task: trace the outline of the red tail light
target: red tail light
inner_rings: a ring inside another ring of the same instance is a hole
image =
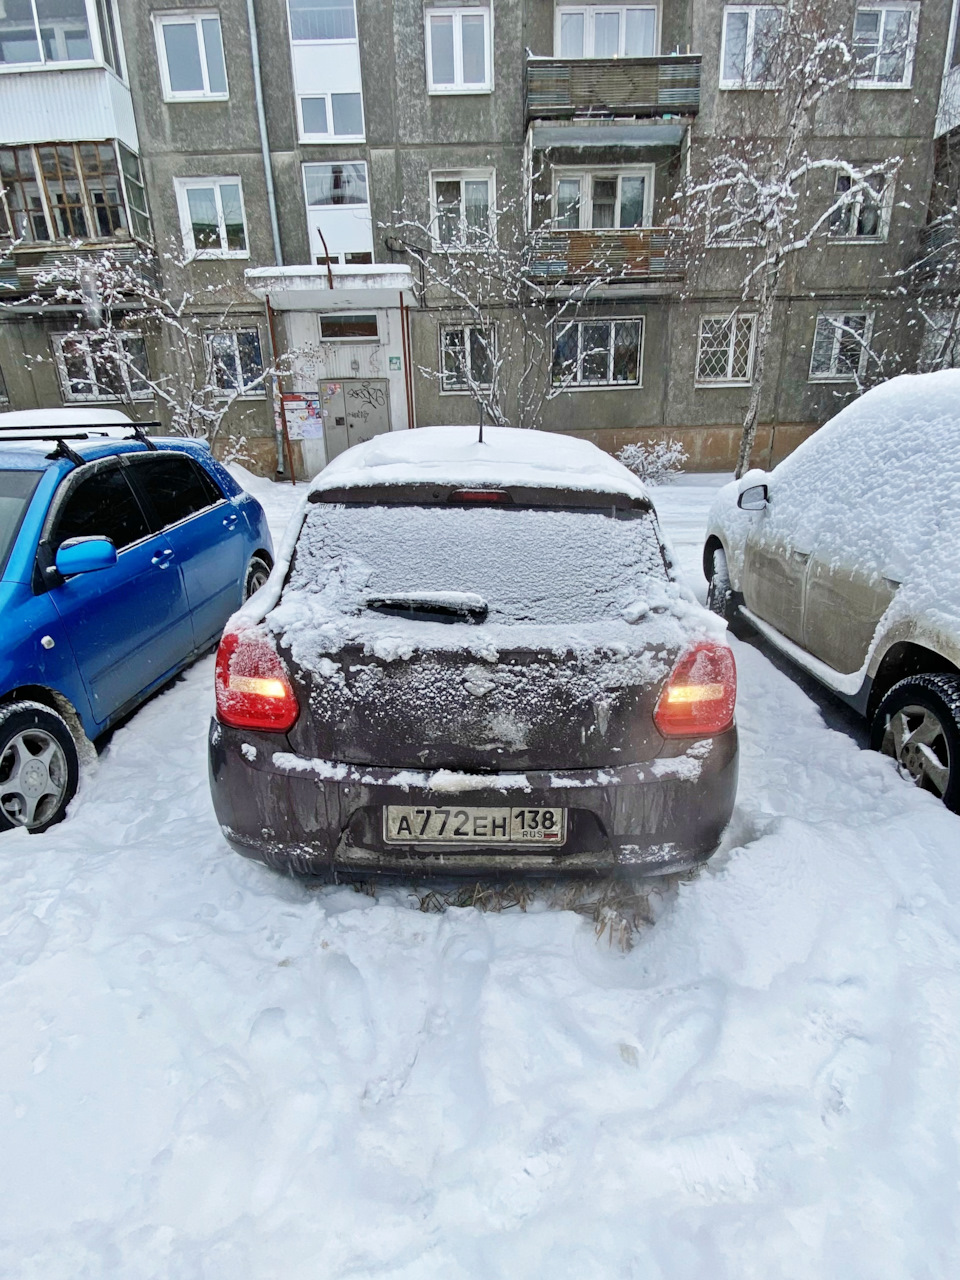
[[[689,651],[679,660],[660,696],[654,715],[656,726],[664,736],[708,736],[728,730],[733,722],[736,699],[736,669],[733,654],[727,645],[702,642]]]
[[[219,646],[216,663],[216,706],[218,720],[231,727],[284,732],[294,724],[299,714],[299,706],[285,670],[271,642],[263,632],[257,629],[224,633]]]
[[[473,489],[465,488],[452,491],[449,496],[449,502],[462,502],[494,504],[501,503],[508,503],[512,501],[509,491],[499,489],[481,488]]]

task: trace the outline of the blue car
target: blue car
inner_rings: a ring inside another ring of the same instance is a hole
[[[77,787],[81,746],[93,741],[218,640],[228,616],[267,579],[273,562],[273,547],[264,512],[200,442],[180,438],[151,440],[119,412],[71,409],[0,415],[0,830],[21,826],[39,832],[61,819]]]

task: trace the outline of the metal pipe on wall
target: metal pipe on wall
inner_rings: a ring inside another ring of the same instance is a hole
[[[283,259],[270,152],[265,115],[260,62],[258,33],[253,0],[246,0],[250,40],[255,99],[266,186],[266,190],[276,264],[280,266],[284,265]]]

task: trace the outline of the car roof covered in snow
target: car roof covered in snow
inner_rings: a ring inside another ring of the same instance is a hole
[[[625,467],[591,443],[578,438],[535,430],[485,426],[481,443],[477,426],[435,426],[387,433],[349,449],[331,462],[312,482],[311,494],[347,488],[431,484],[465,486],[513,486],[606,493],[648,499],[644,484]]]
[[[131,426],[131,419],[125,412],[91,405],[85,407],[81,406],[11,411],[0,413],[0,433],[11,430],[23,430],[44,429],[52,432],[96,426],[127,427]]]

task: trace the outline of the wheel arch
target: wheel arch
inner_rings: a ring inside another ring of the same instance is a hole
[[[81,762],[85,762],[96,757],[96,748],[87,735],[79,714],[72,702],[58,691],[45,686],[35,685],[21,685],[9,691],[0,698],[0,705],[6,706],[11,703],[26,701],[36,702],[59,714],[66,723],[74,739]]]
[[[702,565],[705,579],[709,582],[713,569],[713,555],[716,550],[722,551],[729,564],[729,558],[725,547],[721,539],[715,534],[709,534],[704,544]]]
[[[950,674],[960,676],[960,668],[935,650],[910,641],[898,641],[891,645],[884,655],[872,680],[866,707],[866,718],[872,719],[882,699],[891,688],[901,680],[911,676],[926,674]]]

